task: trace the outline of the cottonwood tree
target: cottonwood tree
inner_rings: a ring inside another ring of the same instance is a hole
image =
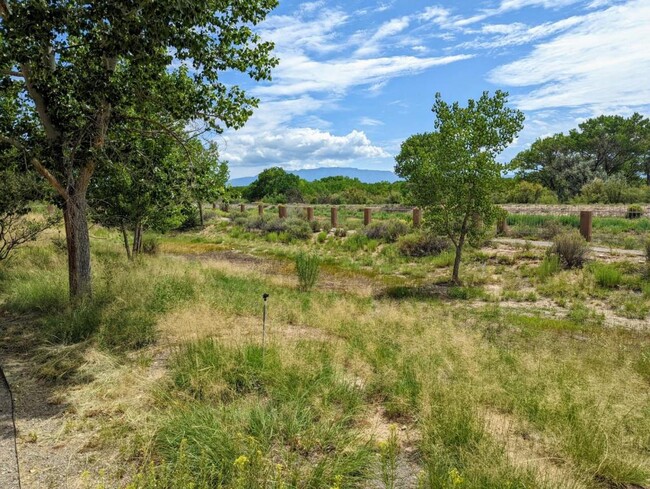
[[[62,199],[67,243],[70,292],[73,299],[91,294],[90,248],[87,221],[87,192],[96,171],[108,164],[109,135],[115,122],[143,118],[134,108],[144,100],[169,120],[202,119],[217,132],[224,127],[241,128],[258,102],[236,85],[224,84],[220,74],[229,71],[243,72],[256,80],[270,79],[270,69],[278,62],[271,55],[273,45],[260,39],[252,30],[277,4],[277,0],[182,2],[175,0],[105,0],[90,2],[78,0],[0,0],[0,98],[10,99],[17,110],[16,118],[0,118],[0,143],[19,149],[30,164],[56,191]]]
[[[452,275],[452,283],[460,283],[459,274],[463,248],[467,240],[474,240],[480,237],[484,228],[496,219],[498,209],[493,202],[494,191],[500,187],[503,166],[496,161],[496,156],[504,150],[514,139],[523,126],[524,117],[523,112],[506,107],[508,93],[497,90],[492,97],[485,91],[478,100],[469,100],[466,107],[461,107],[459,103],[448,104],[437,92],[432,110],[435,115],[434,132],[411,136],[402,145],[400,153],[396,158],[396,173],[407,181],[415,203],[425,210],[427,224],[435,232],[448,236],[455,248],[455,257]]]

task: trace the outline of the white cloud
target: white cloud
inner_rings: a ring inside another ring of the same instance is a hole
[[[364,126],[380,126],[384,125],[384,122],[379,120],[363,116],[365,117],[361,117],[359,121],[359,125]]]
[[[367,39],[357,50],[355,54],[358,56],[366,56],[378,53],[382,46],[382,41],[387,38],[402,32],[410,26],[410,17],[405,16],[398,18],[392,19],[379,27],[374,34]]]
[[[260,134],[243,133],[224,137],[226,148],[223,152],[224,158],[238,166],[270,166],[280,164],[284,166],[299,167],[327,162],[331,165],[339,165],[360,159],[387,158],[391,156],[382,148],[372,144],[364,132],[355,130],[344,136],[337,136],[325,131],[309,128],[284,128],[277,133],[267,132]]]
[[[303,54],[285,58],[275,72],[273,84],[254,89],[257,95],[272,96],[283,96],[319,92],[326,92],[342,94],[351,87],[381,83],[392,78],[421,72],[435,66],[439,66],[468,59],[473,56],[464,54],[452,56],[422,58],[411,56],[399,56],[362,59],[337,59],[325,61],[316,61]]]
[[[650,72],[650,51],[647,47],[648,26],[650,22],[650,3],[645,0],[635,0],[623,5],[588,14],[581,23],[574,28],[545,43],[539,45],[526,57],[493,70],[488,77],[495,84],[515,86],[539,86],[529,93],[515,99],[521,109],[533,110],[551,107],[571,107],[588,106],[597,107],[601,110],[612,110],[624,106],[641,106],[650,104],[650,86],[647,82]]]
[[[480,32],[486,36],[482,38],[480,37],[472,41],[460,44],[458,48],[478,48],[487,49],[529,44],[530,43],[553,35],[571,28],[579,24],[588,20],[587,16],[574,16],[554,22],[549,22],[534,26],[530,26],[521,23],[505,24],[486,24],[481,27]]]

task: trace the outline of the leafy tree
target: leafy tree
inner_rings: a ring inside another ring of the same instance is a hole
[[[522,179],[540,184],[556,193],[561,201],[565,201],[578,194],[583,186],[595,178],[603,176],[602,172],[595,171],[593,163],[580,152],[573,137],[560,134],[554,136],[536,140],[530,148],[519,153],[510,164],[510,168],[517,170],[518,174]]]
[[[136,132],[135,122],[130,122],[128,130],[121,133],[119,125],[112,132],[114,138],[108,163],[100,168],[89,190],[89,202],[93,219],[106,226],[119,228],[122,233],[127,255],[129,259],[141,253],[143,230],[146,226],[161,232],[179,226],[183,219],[182,211],[189,201],[190,168],[187,161],[177,149],[182,142],[166,132],[147,134],[143,132]],[[133,231],[132,247],[129,243],[128,231]]]
[[[565,201],[579,194],[581,188],[595,179],[606,180],[610,177],[619,176],[634,184],[641,175],[645,175],[646,181],[650,186],[650,120],[636,113],[627,118],[615,115],[604,115],[586,120],[567,134],[558,134],[535,141],[530,148],[519,153],[511,162],[511,166],[523,179],[541,184],[557,193],[561,200]]]
[[[277,0],[225,0],[218,2],[179,2],[175,0],[102,0],[89,3],[76,0],[0,0],[0,105],[10,105],[16,117],[0,116],[0,143],[18,148],[32,166],[62,197],[68,250],[70,292],[74,299],[91,293],[90,249],[87,221],[87,192],[94,174],[110,164],[108,156],[112,142],[108,136],[114,123],[143,119],[137,108],[145,100],[166,121],[201,119],[212,129],[220,131],[224,126],[238,128],[246,122],[257,102],[236,85],[226,85],[219,75],[232,70],[247,74],[255,80],[269,79],[271,69],[278,61],[271,57],[272,44],[261,40],[252,30],[277,4]]]
[[[296,175],[291,174],[279,167],[272,167],[261,172],[255,181],[250,184],[246,190],[244,196],[251,201],[257,201],[267,199],[271,199],[280,202],[293,202],[302,201],[302,194],[300,191],[301,179]]]
[[[447,235],[455,247],[455,256],[452,278],[453,283],[459,283],[459,272],[463,248],[466,239],[474,240],[480,237],[485,226],[496,220],[497,208],[493,202],[493,192],[500,186],[502,167],[495,159],[514,139],[523,126],[524,115],[519,111],[506,107],[508,93],[497,90],[492,97],[485,91],[477,101],[470,99],[466,107],[462,107],[457,103],[447,104],[437,92],[433,109],[435,116],[435,132],[415,135],[406,140],[402,145],[400,154],[396,158],[396,173],[407,180],[415,202],[425,210],[428,225],[436,232]]]
[[[226,189],[226,183],[229,177],[228,163],[219,161],[218,146],[211,142],[206,149],[197,139],[193,139],[185,146],[179,147],[177,151],[181,151],[180,158],[185,157],[189,164],[189,191],[193,201],[196,202],[199,211],[200,225],[204,226],[203,202],[214,202],[218,199],[224,197]]]

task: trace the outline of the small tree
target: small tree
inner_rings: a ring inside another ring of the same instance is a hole
[[[228,163],[219,160],[218,146],[212,142],[206,149],[198,140],[194,139],[184,148],[178,149],[186,153],[185,157],[189,159],[189,191],[193,199],[196,203],[198,207],[201,227],[204,227],[203,202],[213,202],[225,195],[226,183],[229,177]]]
[[[482,234],[484,227],[496,220],[497,208],[493,202],[493,194],[500,184],[502,167],[495,159],[513,140],[523,126],[524,114],[520,111],[506,107],[508,93],[497,91],[491,98],[487,91],[476,101],[470,99],[466,107],[462,107],[457,103],[449,104],[443,101],[440,94],[436,94],[435,103],[432,110],[436,116],[435,132],[415,135],[406,140],[402,145],[400,154],[396,158],[396,173],[408,181],[415,203],[425,210],[427,224],[436,232],[448,236],[455,248],[455,258],[452,279],[453,283],[459,283],[459,271],[463,247],[467,239],[476,241]]]

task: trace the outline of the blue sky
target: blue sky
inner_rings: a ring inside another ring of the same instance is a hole
[[[292,169],[338,166],[391,170],[402,141],[412,134],[433,130],[432,106],[435,92],[440,92],[447,102],[479,97],[482,91],[508,90],[512,105],[526,112],[525,130],[501,158],[507,160],[539,137],[568,130],[587,118],[601,114],[650,113],[650,0],[497,0],[465,1],[385,0],[311,1],[281,0],[280,6],[257,29],[263,38],[275,41],[280,64],[273,72],[273,81],[260,84],[244,81],[240,84],[262,100],[259,107],[244,129],[226,132],[216,138],[224,158],[230,162],[231,177],[251,176],[272,165]]]

